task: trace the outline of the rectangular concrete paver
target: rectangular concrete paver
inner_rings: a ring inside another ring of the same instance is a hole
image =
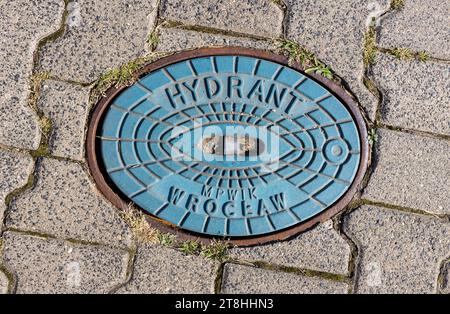
[[[376,159],[374,163],[375,167],[364,193],[363,198],[395,205],[417,209],[433,213],[441,214],[450,213],[450,195],[449,191],[450,179],[450,141],[384,129],[378,129],[378,141],[376,149]]]
[[[268,41],[262,40],[257,40],[249,38],[228,36],[228,35],[211,34],[182,29],[174,27],[172,28],[166,28],[162,27],[158,29],[159,41],[157,48],[160,51],[177,51],[199,47],[214,46],[239,46],[266,50],[274,47]]]
[[[22,193],[12,200],[9,210],[9,214],[6,223],[7,227],[48,234],[66,239],[76,239],[113,245],[130,245],[132,236],[130,229],[120,217],[117,209],[100,196],[80,165],[72,162],[49,159],[41,159],[37,164],[35,182],[32,188]]]
[[[406,47],[416,51],[426,51],[436,57],[450,59],[450,40],[449,36],[450,28],[450,7],[448,1],[436,0],[406,0],[403,8],[387,15],[381,20],[380,37],[380,46],[388,48],[399,47]]]
[[[361,293],[435,293],[440,264],[450,253],[450,225],[437,218],[413,214],[385,208],[370,206],[363,206],[350,214],[344,221],[344,231],[357,243],[359,250],[359,257],[356,292]]]
[[[174,249],[157,245],[146,245],[139,248],[135,260],[133,274],[130,282],[118,291],[118,293],[192,293],[196,294],[201,293],[213,293],[214,289],[214,282],[217,265],[213,262],[202,257],[189,255],[187,256],[180,252]]]
[[[450,135],[450,64],[440,63],[430,61],[424,62],[420,62],[416,60],[398,60],[392,56],[384,54],[380,54],[373,68],[373,75],[376,83],[382,91],[384,98],[381,110],[381,116],[382,122],[395,126],[418,130]]]
[[[116,286],[125,281],[129,256],[127,252],[100,246],[79,245],[59,240],[45,239],[13,232],[6,232],[4,236],[4,248],[3,257],[6,265],[16,278],[16,293],[107,293]]]
[[[33,169],[34,163],[31,156],[3,150],[0,150],[0,222],[3,222],[4,213],[6,209],[6,205],[5,203],[7,195],[17,189],[22,187],[26,184]]]
[[[332,221],[328,222],[320,225],[310,231],[304,233],[290,240],[251,247],[245,248],[234,248],[230,250],[230,255],[234,258],[249,261],[263,261],[268,263],[292,267],[303,268],[333,273],[347,274],[350,255],[350,248],[346,241],[336,233],[332,226]]]
[[[267,0],[199,0],[195,1],[189,0],[162,0],[161,18],[162,17],[168,20],[181,22],[188,25],[192,25],[203,26],[241,33],[246,33],[252,35],[268,37],[276,37],[280,36],[282,32],[283,12],[273,1]]]
[[[390,1],[386,0],[376,1],[376,6],[369,6],[369,0],[339,0],[335,1],[321,0],[306,0],[302,1],[288,0],[287,37],[297,42],[316,54],[321,60],[331,66],[333,70],[347,82],[350,88],[355,94],[371,119],[375,119],[377,100],[365,87],[362,82],[364,70],[363,60],[364,40],[364,34],[367,29],[368,22],[371,18],[380,14],[388,9]]]
[[[64,7],[64,0],[44,0],[40,1],[18,0],[16,1],[0,1],[0,8],[0,128],[0,144],[30,149],[36,149],[40,141],[40,133],[37,121],[37,117],[28,105],[29,89],[29,81],[33,67],[33,54],[37,48],[39,40],[55,32],[59,27]]]
[[[110,1],[78,0],[70,3],[68,19],[66,21],[66,32],[54,41],[48,43],[39,51],[40,68],[49,72],[58,78],[80,82],[92,82],[108,69],[121,65],[144,54],[146,39],[154,24],[156,15],[156,0],[140,0],[126,1],[118,0]]]
[[[233,264],[226,264],[224,270],[222,286],[222,293],[241,293],[245,294],[254,293],[259,293],[263,294],[272,293],[292,294],[307,293],[331,293],[346,293],[348,288],[346,283],[327,280],[322,278],[301,276],[293,273],[286,273]]]
[[[52,130],[49,140],[49,150],[52,155],[80,160],[84,159],[84,135],[89,107],[89,96],[90,88],[52,80],[43,81],[40,97],[37,104],[39,109],[43,112],[45,116],[51,119],[52,123]]]

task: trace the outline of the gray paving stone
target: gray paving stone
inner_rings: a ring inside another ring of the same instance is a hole
[[[29,89],[28,85],[33,66],[33,54],[40,39],[56,31],[59,27],[65,3],[61,0],[46,0],[38,1],[19,0],[15,1],[1,1],[0,6],[0,133],[0,144],[31,149],[36,149],[40,141],[40,133],[35,113],[28,106]]]
[[[178,21],[190,25],[195,25],[215,28],[230,31],[268,37],[279,37],[282,33],[283,12],[273,1],[267,0],[196,0],[162,0],[162,5],[161,16],[166,19],[173,21]]]
[[[78,0],[71,3],[70,15],[66,22],[67,24],[66,32],[59,38],[41,48],[39,56],[42,70],[47,70],[59,78],[81,82],[90,82],[96,79],[108,69],[118,66],[144,54],[146,38],[153,26],[156,15],[156,0],[140,0],[126,1],[118,0],[110,1]]]
[[[381,54],[378,58],[373,70],[374,79],[384,95],[384,100],[381,113],[383,122],[392,125],[419,130],[450,135],[450,121],[449,117],[450,107],[450,64],[436,63],[429,61],[426,62],[398,60],[394,57],[389,55]]]
[[[4,272],[0,270],[0,294],[7,294],[8,292],[9,281],[7,277]]]
[[[66,293],[107,293],[112,289],[126,280],[126,274],[129,256],[127,252],[100,246],[80,245],[53,239],[45,239],[7,231],[4,236],[4,261],[10,271],[14,273],[17,279],[17,293],[55,293],[59,294]]]
[[[267,50],[275,48],[268,41],[262,40],[254,40],[254,39],[215,34],[205,33],[175,28],[165,28],[161,27],[158,32],[160,40],[156,50],[161,51],[176,51],[201,47],[210,46],[237,46]]]
[[[356,293],[435,293],[440,263],[450,254],[450,225],[436,218],[372,206],[363,206],[347,216],[344,222],[344,229],[351,238],[355,241],[359,248],[359,257]]]
[[[119,290],[118,293],[192,293],[196,294],[201,293],[214,293],[214,288],[215,272],[217,265],[213,262],[202,257],[189,255],[187,256],[180,252],[174,249],[157,245],[148,245],[139,247],[134,266],[133,274],[130,282]]]
[[[316,277],[310,277],[302,276],[290,273],[286,273],[232,264],[226,264],[223,275],[222,288],[222,293],[257,293],[266,294],[270,293],[287,294],[306,294],[304,293],[318,294],[347,293],[348,287],[346,283],[331,281]]]
[[[120,217],[117,209],[108,203],[98,193],[90,182],[82,167],[76,163],[51,159],[42,159],[38,162],[34,187],[15,198],[11,203],[9,214],[6,222],[8,227],[54,235],[61,238],[77,239],[94,242],[121,245],[127,245],[131,243],[132,236],[130,230]]]
[[[426,211],[432,213],[441,214],[450,213],[450,196],[448,189],[450,182],[450,161],[449,157],[450,145],[449,141],[395,131],[378,129],[377,158],[374,171],[371,176],[368,185],[363,194],[363,198]]]
[[[334,1],[322,0],[306,0],[302,1],[288,0],[288,13],[287,36],[313,52],[322,60],[331,66],[333,70],[347,82],[350,88],[356,95],[370,117],[374,120],[377,102],[376,98],[366,90],[362,82],[363,72],[363,57],[364,35],[368,18],[375,16],[380,12],[388,9],[390,1],[386,0],[376,1],[377,5],[373,7],[369,6],[369,0],[338,0]]]
[[[52,120],[52,125],[53,129],[49,141],[50,154],[57,156],[70,158],[78,160],[83,160],[84,154],[84,134],[89,108],[89,96],[90,88],[51,80],[44,81],[38,103],[39,109],[48,117]]]
[[[415,0],[413,1],[406,1],[403,9],[389,14],[382,18],[379,40],[380,46],[388,48],[399,47],[406,47],[416,51],[426,51],[436,57],[450,59],[450,39],[448,35],[450,31],[450,9],[448,2],[440,0]]]
[[[5,199],[7,195],[16,189],[25,185],[32,170],[34,163],[32,159],[29,155],[25,155],[7,151],[0,150],[0,222],[3,222],[4,212],[6,209]]]
[[[248,261],[262,261],[274,264],[299,268],[303,268],[327,272],[343,274],[347,274],[350,254],[350,248],[344,239],[338,235],[332,227],[331,220],[288,241],[279,242],[246,248],[234,248],[229,251],[232,257]]]

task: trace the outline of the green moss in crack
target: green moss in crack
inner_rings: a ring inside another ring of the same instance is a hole
[[[272,264],[262,261],[254,261],[252,263],[254,267],[260,268],[268,270],[282,272],[289,273],[311,277],[317,277],[322,278],[328,280],[340,282],[348,282],[349,278],[347,276],[343,275],[325,272],[308,269],[297,268],[288,266],[276,265]]]
[[[306,73],[310,73],[313,72],[317,74],[321,75],[329,79],[333,79],[334,75],[333,72],[330,67],[324,64],[316,59],[313,66],[310,67],[305,70]]]
[[[378,136],[375,128],[371,128],[368,132],[368,134],[367,138],[370,145],[374,145],[377,141],[378,140]]]
[[[41,116],[38,123],[41,131],[42,136],[47,140],[49,139],[52,131],[52,127],[53,125],[52,121],[49,117],[43,116]]]
[[[414,53],[408,48],[395,48],[391,50],[390,49],[390,54],[391,54],[395,57],[400,60],[406,60],[414,58]]]
[[[428,61],[430,57],[427,52],[423,51],[419,51],[421,52],[418,52],[416,58],[417,56],[417,60],[421,61],[419,62],[424,62]]]
[[[276,41],[276,45],[279,50],[289,58],[289,63],[298,63],[304,68],[306,73],[310,73],[313,72],[317,74],[321,75],[329,79],[333,79],[334,75],[332,69],[327,65],[320,61],[315,55],[304,48],[297,43],[291,40],[287,39],[281,39]]]
[[[369,77],[365,76],[363,78],[363,83],[365,86],[369,91],[370,92],[379,99],[380,97],[380,95],[378,89],[376,85]]]
[[[102,94],[109,88],[113,86],[117,87],[131,85],[137,78],[136,72],[143,66],[147,63],[167,55],[169,54],[166,52],[153,52],[145,56],[137,58],[119,67],[112,68],[102,75],[96,83],[95,87],[91,95],[94,99],[97,95]]]
[[[158,243],[157,233],[154,229],[150,227],[143,213],[136,209],[132,203],[129,203],[127,209],[121,212],[121,215],[125,222],[130,228],[133,235],[135,239],[138,243],[146,244],[151,243]]]
[[[39,111],[37,107],[37,103],[39,96],[41,88],[42,82],[51,78],[50,73],[46,71],[43,72],[39,72],[32,75],[30,79],[30,93],[28,101],[29,105],[35,112],[39,114]]]
[[[376,44],[376,33],[375,26],[371,25],[365,34],[364,39],[364,53],[363,57],[364,65],[367,65],[366,66],[375,64],[376,60],[376,51],[377,53]]]
[[[228,252],[227,252],[229,245],[227,242],[219,241],[214,240],[211,244],[207,245],[203,245],[201,249],[200,255],[209,259],[220,261],[224,261],[229,259]]]
[[[118,87],[131,81],[134,71],[138,69],[138,64],[133,62],[120,67],[111,69],[107,72],[102,75],[98,81],[97,86],[99,90],[103,91],[110,87],[114,85],[114,86]]]
[[[297,43],[291,40],[287,39],[281,39],[276,41],[276,45],[289,59],[292,64],[296,62],[303,66],[312,62],[310,61],[314,58],[314,54],[308,51]]]
[[[147,40],[147,44],[148,44],[151,51],[155,50],[160,41],[159,38],[157,31],[158,30],[154,30],[148,37]]]
[[[180,248],[179,246],[180,251],[187,255],[197,255],[200,253],[201,247],[200,243],[199,242],[190,240],[192,241],[186,241],[181,243]]]
[[[404,8],[406,0],[391,0],[390,7],[393,10],[400,10]]]
[[[157,237],[159,244],[170,247],[174,245],[176,241],[176,237],[175,235],[166,233],[158,232]]]

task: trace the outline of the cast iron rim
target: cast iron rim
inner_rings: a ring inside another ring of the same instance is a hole
[[[180,228],[148,213],[140,208],[151,226],[163,232],[174,234],[181,240],[192,240],[204,243],[210,243],[215,240],[225,240],[236,246],[248,246],[261,244],[269,242],[285,240],[311,228],[330,219],[345,208],[359,191],[362,182],[368,166],[368,155],[369,147],[366,134],[367,130],[364,118],[355,100],[340,86],[334,82],[320,75],[313,73],[307,74],[298,63],[291,64],[287,57],[269,52],[249,48],[237,47],[210,47],[186,51],[167,56],[145,66],[137,72],[138,79],[149,73],[174,63],[198,57],[234,55],[254,57],[277,63],[293,69],[313,80],[324,87],[339,100],[340,100],[349,111],[357,127],[359,133],[361,156],[357,172],[351,185],[343,195],[325,210],[313,217],[298,224],[279,231],[251,237],[236,237],[230,238],[218,237],[194,232]],[[97,136],[97,131],[104,113],[116,96],[129,86],[113,87],[108,89],[91,111],[86,141],[86,155],[88,167],[95,184],[102,194],[114,205],[122,210],[127,210],[131,201],[119,190],[104,172],[102,162],[99,158],[99,148]]]

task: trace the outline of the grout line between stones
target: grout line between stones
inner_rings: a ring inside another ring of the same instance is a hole
[[[226,264],[225,262],[221,262],[218,266],[216,270],[216,274],[214,282],[214,294],[220,294],[222,289],[223,280],[225,264]]]
[[[280,38],[280,36],[272,37],[268,37],[251,34],[232,31],[215,28],[211,27],[188,24],[178,21],[171,20],[169,19],[159,18],[157,24],[162,27],[169,28],[174,28],[193,31],[215,35],[230,36],[240,38],[249,38],[255,40],[272,42],[275,39]]]
[[[48,158],[57,160],[62,161],[66,161],[79,164],[80,165],[85,165],[85,162],[81,160],[78,160],[67,157],[58,156],[52,155],[49,153],[44,153],[40,150],[39,149],[35,150],[31,150],[13,146],[9,146],[1,144],[0,145],[0,150],[17,153],[24,155],[28,155],[32,157],[35,161],[39,158]]]
[[[405,49],[410,53],[410,57],[404,59],[398,58],[396,59],[402,61],[406,61],[417,60],[418,56],[420,52],[412,50],[408,48],[398,47],[389,47],[389,48],[377,46],[376,49],[378,52],[395,56],[395,50],[399,48],[401,48]],[[429,55],[426,51],[420,51],[427,53],[427,60],[422,62],[430,62],[437,63],[450,64],[450,60],[433,56]]]
[[[450,141],[450,135],[443,134],[431,132],[412,129],[396,126],[391,125],[379,122],[379,127],[381,128],[388,129],[388,130],[406,133],[413,135],[417,135],[422,136],[429,137],[442,140]]]
[[[268,270],[279,272],[295,274],[296,275],[301,275],[306,277],[319,278],[331,281],[340,282],[344,282],[349,284],[351,279],[349,276],[340,274],[330,273],[332,272],[319,271],[305,268],[301,268],[288,266],[280,265],[263,261],[251,261],[236,259],[231,259],[226,262],[233,264],[258,268]]]
[[[124,246],[92,241],[83,240],[71,238],[66,238],[58,237],[53,235],[38,231],[31,230],[27,230],[16,228],[5,228],[3,232],[12,232],[17,233],[21,235],[25,235],[30,236],[41,238],[47,240],[56,240],[63,241],[69,243],[73,245],[80,245],[102,247],[128,252],[130,252],[131,249]]]
[[[359,251],[358,246],[354,240],[344,231],[343,225],[343,221],[344,217],[361,206],[362,202],[361,199],[356,199],[348,204],[346,208],[343,211],[333,218],[333,227],[340,237],[344,239],[350,248],[350,253],[347,270],[348,272],[347,276],[351,280],[348,289],[348,293],[350,294],[354,293],[356,289],[357,275],[359,259]]]
[[[156,10],[155,14],[156,14],[155,18],[155,22],[149,33],[148,35],[147,33],[147,39],[146,43],[148,47],[150,52],[153,52],[156,48],[158,44],[159,39],[157,37],[157,41],[153,43],[151,41],[154,34],[157,36],[158,26],[159,28],[159,22],[162,8],[162,0],[157,0],[157,2],[154,10]]]
[[[425,216],[431,217],[442,220],[445,222],[449,221],[448,220],[448,215],[446,214],[437,214],[429,212],[419,209],[401,206],[393,204],[385,203],[380,201],[376,201],[367,199],[361,199],[361,205],[368,205],[381,207],[389,209],[407,213],[411,214],[415,214]]]

